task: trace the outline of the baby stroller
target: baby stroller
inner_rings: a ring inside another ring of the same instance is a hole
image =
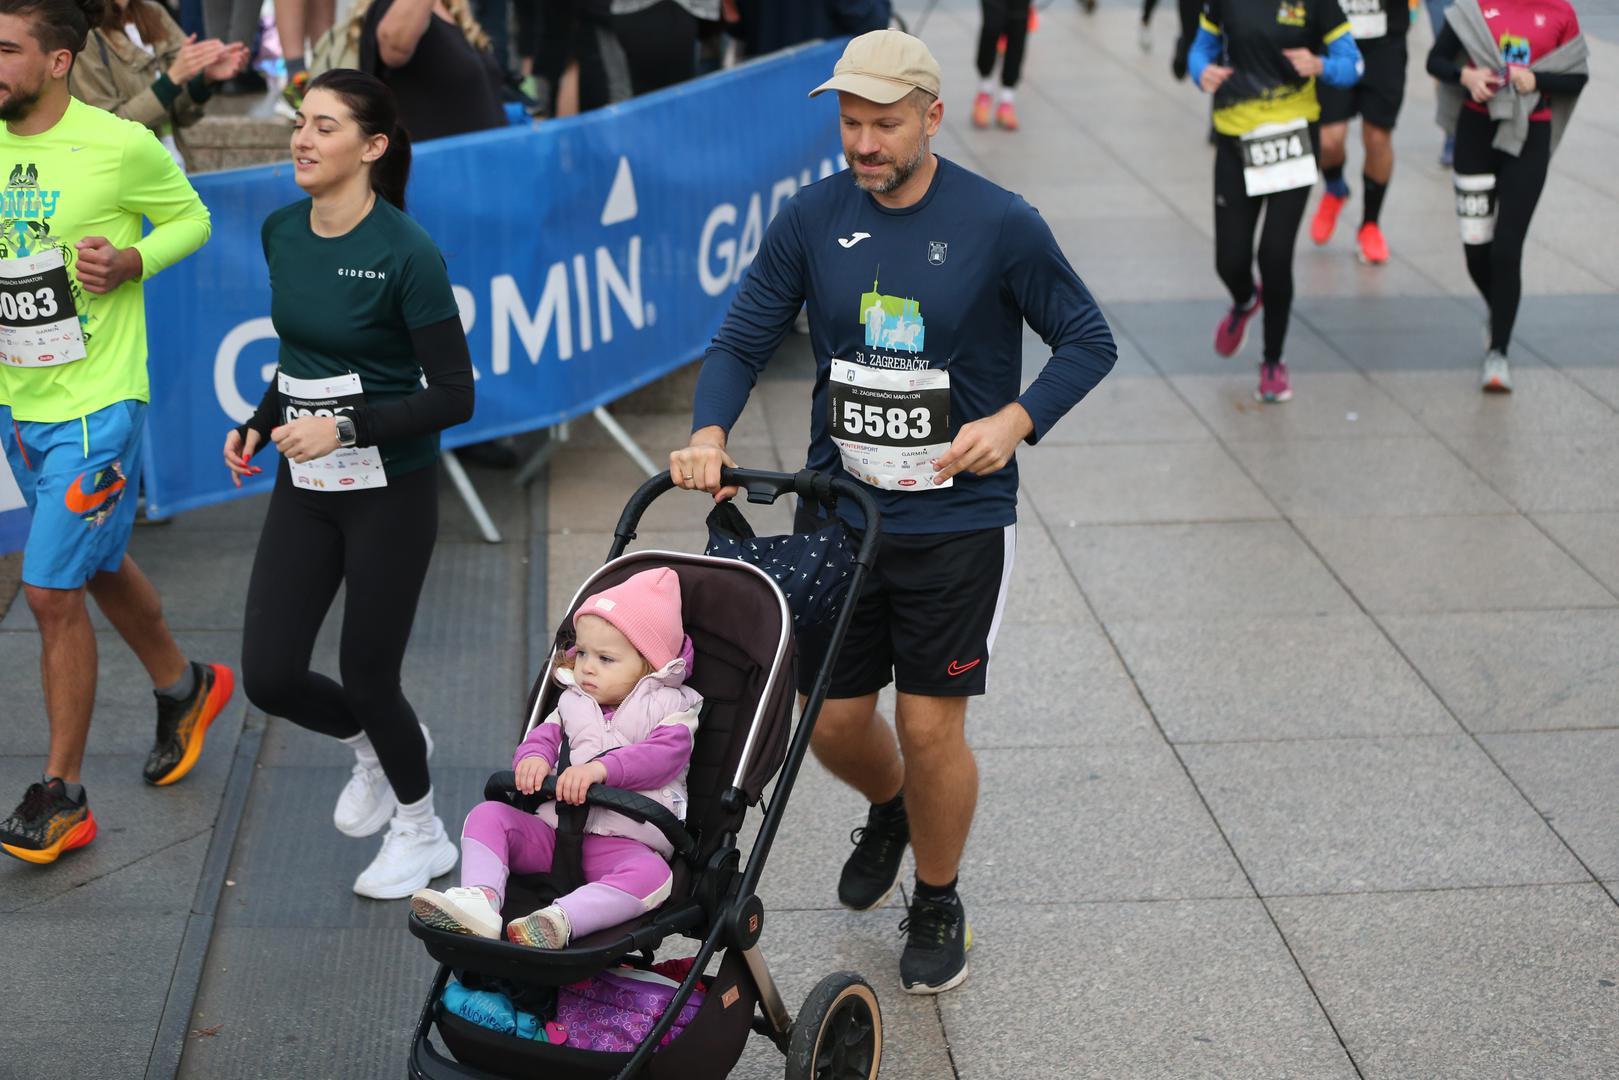
[[[728,1076],[752,1030],[768,1038],[787,1055],[788,1080],[874,1080],[882,1057],[882,1020],[874,990],[858,973],[828,974],[811,992],[796,1019],[790,1015],[758,947],[765,916],[756,889],[805,753],[863,582],[875,554],[880,518],[874,501],[857,484],[806,470],[795,475],[727,468],[722,482],[746,489],[749,502],[769,504],[789,492],[832,509],[840,497],[858,502],[867,521],[827,653],[796,729],[792,728],[796,661],[791,616],[784,594],[767,572],[737,559],[658,551],[624,553],[647,506],[674,486],[667,472],[647,481],[629,500],[618,523],[608,561],[579,588],[555,638],[558,648],[571,643],[573,613],[586,597],[653,566],[671,567],[680,577],[685,628],[696,653],[691,683],[705,697],[688,776],[689,807],[684,824],[660,804],[633,792],[596,784],[589,789],[586,805],[607,808],[659,827],[674,847],[672,895],[662,906],[636,919],[549,951],[437,930],[410,914],[409,927],[440,966],[418,1022],[408,1063],[411,1080],[492,1080],[496,1078],[700,1080]],[[504,1034],[469,1022],[440,1003],[448,979],[495,979],[537,996],[621,965],[650,966],[653,950],[677,934],[700,942],[693,964],[660,1017],[633,1052],[610,1053]],[[585,807],[561,807],[552,872],[511,876],[503,917],[524,915],[582,883],[580,844]],[[532,797],[517,793],[512,770],[490,776],[484,796],[530,811],[555,794],[553,776]],[[748,808],[756,805],[779,767],[781,775],[744,866],[737,842]],[[551,678],[556,650],[528,696],[529,728],[554,709],[559,690]],[[702,980],[706,993],[693,1015],[681,1013]],[[455,1060],[447,1059],[428,1039],[434,1028]],[[675,1039],[659,1046],[679,1018],[686,1024]],[[704,976],[716,951],[723,955],[716,974]]]

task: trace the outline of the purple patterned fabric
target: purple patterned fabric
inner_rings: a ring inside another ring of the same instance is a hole
[[[656,973],[617,967],[581,982],[561,987],[559,992],[557,1022],[567,1029],[567,1045],[577,1048],[606,1052],[633,1052],[662,1015],[675,994],[679,984]],[[691,1021],[704,1000],[704,991],[698,987],[681,1011],[679,1018],[659,1046],[668,1045]]]

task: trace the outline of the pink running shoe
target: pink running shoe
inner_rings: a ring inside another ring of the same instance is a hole
[[[1233,306],[1217,327],[1214,343],[1216,353],[1225,357],[1233,356],[1240,351],[1245,341],[1248,323],[1262,306],[1262,288],[1256,283],[1254,296],[1245,310]]]
[[[1260,375],[1258,388],[1255,393],[1255,400],[1266,403],[1279,403],[1289,401],[1292,396],[1286,364],[1279,361],[1273,363],[1265,362],[1260,365]]]

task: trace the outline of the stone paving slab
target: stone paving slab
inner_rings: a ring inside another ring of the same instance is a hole
[[[1619,510],[1619,485],[1612,481],[1619,473],[1619,424],[1605,432],[1504,437],[1471,437],[1454,441],[1457,452],[1523,512],[1574,512]]]
[[[1442,437],[1493,439],[1542,432],[1559,434],[1612,431],[1619,422],[1614,408],[1559,371],[1533,367],[1514,371],[1512,396],[1469,393],[1476,383],[1469,372],[1379,372],[1375,377],[1378,384],[1413,412],[1417,420]]]
[[[1493,885],[1561,883],[1586,880],[1589,876],[1471,739],[1457,735],[1420,738],[1184,745],[1178,749],[1260,895],[1460,888]]]
[[[1616,726],[1619,722],[1619,671],[1611,647],[1619,632],[1619,610],[1583,610],[1385,616],[1381,621],[1397,645],[1461,722],[1474,733]]]
[[[1043,516],[1088,525],[1253,520],[1277,517],[1275,507],[1222,449],[1205,443],[1117,444],[1076,447],[1052,447],[1020,464],[1020,478],[1033,492]]]
[[[1619,833],[1612,828],[1613,793],[1619,786],[1619,730],[1597,731],[1554,731],[1486,736],[1480,741],[1512,780],[1596,877],[1603,880],[1619,879]]]
[[[957,1072],[963,1078],[1058,1076],[1074,1078],[1172,1080],[1188,1077],[1300,1078],[1351,1080],[1357,1073],[1257,899],[1188,902],[1031,905],[1016,904],[969,911],[976,938],[967,984],[939,1001]]]
[[[1619,1071],[1619,1045],[1611,1037],[1619,1008],[1619,913],[1598,885],[1288,898],[1271,904],[1286,939],[1366,1080],[1401,1080],[1418,1076],[1446,1080],[1582,1080]]]
[[[1236,459],[1285,514],[1295,516],[1366,518],[1418,514],[1482,514],[1507,512],[1511,507],[1438,441],[1425,437],[1411,438],[1367,438],[1350,441],[1309,442],[1278,447],[1261,444],[1233,444]]]
[[[1361,614],[1352,615],[1271,617],[1223,621],[1115,621],[1108,627],[1163,732],[1173,742],[1240,741],[1455,733],[1455,721],[1373,623]]]
[[[1373,614],[1613,606],[1613,596],[1522,516],[1400,517],[1379,519],[1299,518],[1295,523],[1362,604]]]
[[[1614,541],[1619,535],[1619,513],[1593,514],[1534,514],[1532,520],[1542,528],[1580,564],[1582,568],[1602,582],[1611,591],[1619,595],[1619,544]]]
[[[1357,372],[1311,372],[1308,393],[1300,395],[1284,409],[1270,409],[1253,400],[1253,379],[1246,371],[1241,374],[1173,376],[1170,381],[1174,388],[1221,439],[1231,442],[1284,443],[1423,435],[1423,429],[1391,396],[1364,375]]]

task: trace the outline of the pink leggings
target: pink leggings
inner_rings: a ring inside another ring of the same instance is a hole
[[[588,833],[582,840],[583,872],[587,883],[556,902],[566,912],[574,939],[629,920],[660,905],[669,895],[673,873],[662,856],[637,840]],[[493,888],[503,908],[508,872],[537,873],[550,871],[556,839],[555,829],[531,815],[501,802],[483,802],[468,814],[462,833],[461,886]]]

